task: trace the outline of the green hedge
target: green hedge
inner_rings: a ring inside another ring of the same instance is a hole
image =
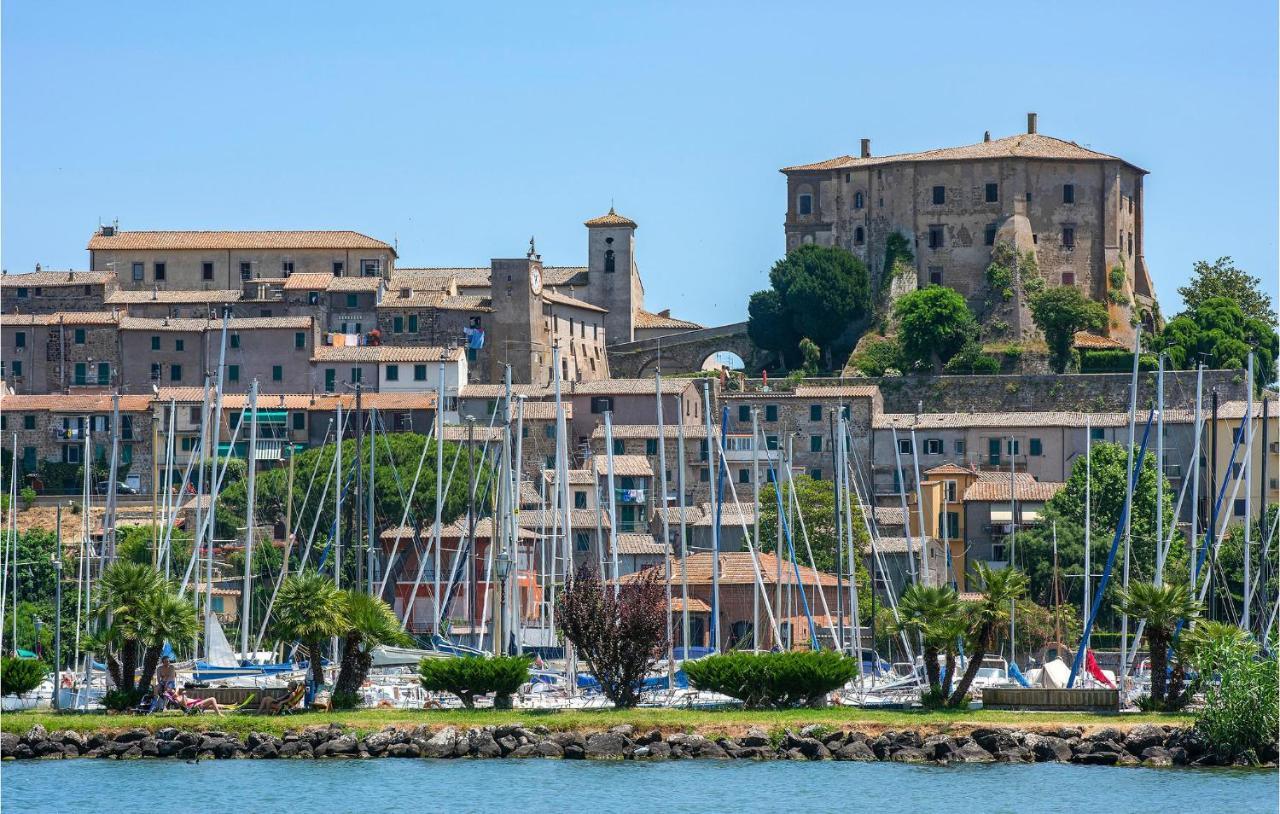
[[[1133,355],[1131,351],[1116,349],[1114,350],[1091,350],[1081,351],[1080,372],[1131,372],[1133,364]],[[1143,371],[1153,371],[1158,369],[1158,361],[1154,355],[1144,353],[1139,356],[1139,369]]]
[[[495,708],[510,708],[510,695],[518,690],[521,685],[528,681],[531,657],[514,657],[467,657],[436,659],[423,659],[420,663],[420,680],[425,690],[438,692],[443,691],[456,695],[468,709],[473,707],[476,695],[495,694]]]
[[[38,660],[13,657],[4,657],[0,662],[0,691],[5,695],[21,695],[29,692],[37,688],[43,680],[48,668],[44,663]]]
[[[858,664],[855,659],[830,651],[804,652],[806,651],[755,654],[742,652],[725,653],[683,663],[683,668],[691,683],[697,689],[719,693],[741,700],[749,709],[768,708],[779,709],[800,706],[815,706],[831,692],[843,686],[858,675]]]

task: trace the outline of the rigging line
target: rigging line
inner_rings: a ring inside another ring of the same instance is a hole
[[[814,649],[819,649],[817,633],[806,592],[802,581],[800,577],[799,566],[796,560],[795,550],[790,527],[786,520],[784,509],[782,505],[781,487],[778,475],[770,461],[769,470],[773,475],[775,486],[775,492],[779,521],[786,538],[795,577],[800,596],[810,630],[811,642]],[[794,483],[791,490],[794,494]]]
[[[406,602],[404,616],[401,620],[401,629],[405,630],[417,599],[417,595],[426,566],[437,546],[443,551],[442,534],[443,519],[439,525],[432,521],[433,532],[432,537],[419,560],[419,567],[413,585]],[[455,443],[455,452],[448,476],[445,480],[443,494],[435,496],[438,504],[451,492],[453,481],[460,458],[462,443]],[[443,609],[443,604],[438,597],[432,597],[437,608]],[[442,430],[438,443],[442,445],[445,441]],[[439,625],[438,617],[432,630],[438,630]],[[442,448],[437,454],[443,455]]]
[[[220,470],[217,465],[218,461],[217,442],[213,448],[213,480],[209,494],[211,496],[220,494],[224,476],[233,456],[231,452],[234,448],[241,429],[245,422],[242,420],[237,422],[233,430],[228,447],[228,452]],[[197,540],[201,542],[208,536],[212,549],[214,530],[214,523],[216,515],[215,502],[211,498],[209,511],[205,515],[203,527],[197,535]],[[179,598],[183,597],[201,546],[198,542],[193,547],[192,558],[188,565],[179,589]],[[219,429],[215,428],[212,432],[217,433]]]
[[[817,576],[820,573],[817,568],[808,536],[806,524],[801,503],[797,500],[795,507],[796,515],[801,534],[808,556],[809,564]],[[825,591],[821,590],[820,577],[815,577],[820,580],[815,585],[815,590],[821,602],[823,612],[827,619],[827,627],[834,641],[838,640],[835,624],[825,595]],[[836,540],[836,556],[839,557],[842,546],[842,541]],[[788,471],[787,478],[795,490],[794,474]],[[838,504],[835,510],[840,511]]]
[[[383,576],[378,589],[378,597],[385,594],[387,581],[390,575],[399,547],[403,530],[412,510],[412,501],[417,489],[420,477],[431,442],[435,432],[435,422],[432,422],[432,429],[427,435],[423,445],[423,449],[407,499],[401,494],[404,505],[404,512],[398,526],[394,543],[383,570]],[[423,556],[420,531],[420,519],[414,514],[412,528],[414,549],[418,556]],[[400,486],[397,472],[396,481],[398,490]],[[394,464],[391,471],[396,472]],[[384,431],[384,443],[387,436]],[[390,448],[387,454],[390,458]]]

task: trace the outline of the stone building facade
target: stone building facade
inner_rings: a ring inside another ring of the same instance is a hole
[[[42,271],[38,265],[34,273],[16,275],[0,274],[0,312],[6,315],[19,314],[49,314],[67,311],[104,311],[105,298],[116,289],[114,276],[108,272],[84,271]]]
[[[1035,113],[1028,115],[1027,133],[993,140],[988,133],[981,142],[966,146],[884,156],[872,156],[869,139],[862,139],[860,155],[783,168],[789,193],[785,226],[787,251],[808,243],[846,248],[866,263],[877,286],[885,273],[886,240],[895,233],[906,237],[914,253],[917,287],[939,284],[958,290],[981,315],[991,292],[984,274],[998,242],[1034,256],[1042,279],[1049,286],[1073,286],[1092,299],[1107,305],[1111,315],[1108,335],[1123,341],[1132,335],[1132,317],[1154,326],[1154,290],[1143,254],[1143,181],[1146,171],[1125,160],[1038,133]],[[1023,307],[1006,309],[1016,331],[1033,331]],[[1111,280],[1111,269],[1123,268],[1123,279]]]

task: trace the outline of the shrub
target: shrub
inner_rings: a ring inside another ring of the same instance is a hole
[[[473,709],[476,695],[495,694],[495,707],[509,707],[509,696],[528,680],[529,667],[533,659],[523,656],[505,657],[468,657],[437,659],[422,659],[419,670],[421,683],[425,690],[448,692],[457,696],[467,709]]]
[[[1081,352],[1080,367],[1080,372],[1128,372],[1132,371],[1133,355],[1131,351],[1115,349],[1113,350],[1088,350]],[[1156,358],[1150,354],[1142,354],[1139,359],[1139,370],[1144,371],[1156,370],[1159,366]]]
[[[901,356],[901,349],[896,339],[886,339],[870,339],[863,343],[863,349],[855,353],[852,361],[855,368],[867,376],[883,376],[887,369],[899,367]]]
[[[969,343],[958,353],[950,359],[944,368],[944,372],[957,375],[997,374],[1000,369],[1000,363],[995,357],[985,354],[977,343]]]
[[[20,490],[19,495],[24,509],[29,509],[35,502],[37,495],[35,489],[27,485]]]
[[[1126,280],[1126,273],[1123,266],[1118,265],[1112,268],[1109,272],[1109,288],[1118,290],[1123,288]]]
[[[858,664],[855,659],[830,651],[751,654],[736,652],[685,662],[683,667],[692,685],[697,688],[726,695],[741,700],[747,708],[785,708],[817,705],[828,693],[845,685],[858,674]]]
[[[133,709],[141,700],[144,693],[140,690],[126,690],[117,688],[108,691],[103,695],[102,703],[107,710],[119,712]]]
[[[16,657],[4,657],[0,662],[0,693],[7,695],[22,695],[31,691],[38,687],[43,680],[48,668],[41,661]]]
[[[1252,749],[1255,753],[1267,747],[1274,749],[1280,724],[1280,704],[1278,700],[1277,657],[1256,658],[1256,647],[1238,647],[1221,666],[1221,680],[1218,686],[1210,688],[1206,695],[1205,705],[1196,721],[1196,727],[1221,754],[1240,755]]]

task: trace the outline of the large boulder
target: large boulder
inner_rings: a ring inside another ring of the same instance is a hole
[[[892,753],[890,760],[893,762],[908,763],[922,763],[927,762],[928,758],[920,749],[913,747],[903,747]]]
[[[16,748],[20,745],[21,741],[20,737],[15,734],[6,732],[0,734],[0,758],[14,758]]]
[[[972,740],[967,739],[951,757],[951,762],[964,763],[974,763],[979,764],[996,762],[996,758]]]
[[[1163,746],[1166,738],[1166,733],[1162,727],[1152,724],[1144,724],[1131,728],[1124,738],[1123,745],[1126,750],[1135,755],[1141,755],[1147,749],[1154,746]]]
[[[502,750],[494,738],[492,729],[474,729],[470,730],[467,737],[468,741],[468,754],[473,757],[482,758],[493,758],[502,756]]]
[[[972,732],[971,737],[977,744],[990,753],[994,754],[1018,746],[1019,740],[1016,733],[1011,730],[999,728],[978,728]]]
[[[736,739],[740,746],[749,747],[765,747],[771,745],[771,741],[767,731],[759,727],[751,727],[744,736]]]
[[[545,758],[562,758],[564,754],[563,746],[551,739],[545,739],[535,744],[535,748],[538,755]]]
[[[1069,762],[1072,756],[1071,747],[1065,739],[1054,736],[1028,733],[1024,742],[1026,747],[1031,751],[1037,761],[1042,762]]]
[[[606,732],[595,733],[588,737],[586,743],[586,757],[590,759],[622,759],[631,743],[626,735],[614,730]]]
[[[389,746],[385,752],[386,756],[394,758],[416,758],[420,756],[420,747],[416,744],[412,742],[405,742],[403,743],[394,743]]]
[[[459,739],[457,730],[452,727],[446,727],[431,735],[426,741],[422,748],[422,756],[429,758],[453,758],[456,754],[456,749]]]
[[[876,755],[864,740],[849,740],[833,754],[837,760],[852,761],[874,761],[877,759]]]

